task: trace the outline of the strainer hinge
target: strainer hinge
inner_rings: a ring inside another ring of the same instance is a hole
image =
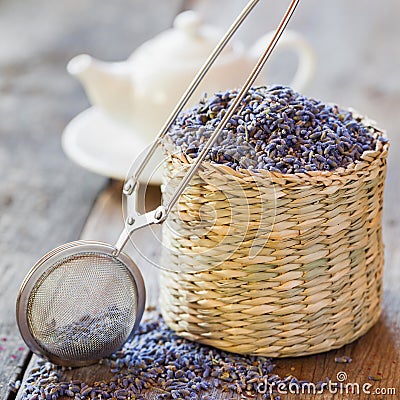
[[[161,205],[154,210],[143,214],[136,214],[128,217],[125,222],[125,228],[118,239],[115,245],[115,250],[113,253],[114,256],[118,256],[126,244],[131,234],[135,231],[149,225],[161,223],[165,220],[167,216],[167,212],[165,207]]]

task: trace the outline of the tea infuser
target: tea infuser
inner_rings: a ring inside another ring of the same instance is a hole
[[[115,352],[130,338],[140,321],[144,310],[145,300],[145,289],[142,275],[133,260],[122,251],[130,236],[134,231],[150,225],[162,223],[166,218],[220,134],[262,69],[281,36],[300,0],[292,0],[270,43],[242,87],[235,100],[180,183],[177,189],[168,202],[152,211],[141,214],[136,209],[138,179],[177,116],[186,103],[224,47],[259,0],[251,0],[243,10],[216,47],[185,92],[132,176],[125,183],[123,191],[131,205],[130,214],[125,222],[125,228],[114,246],[100,242],[80,240],[63,245],[49,252],[35,264],[26,277],[20,289],[16,305],[17,321],[23,339],[33,352],[55,363],[66,366],[81,366],[91,364]]]

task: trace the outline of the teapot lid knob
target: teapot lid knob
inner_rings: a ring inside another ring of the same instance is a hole
[[[193,10],[187,10],[177,15],[173,23],[173,27],[182,31],[187,34],[194,36],[198,35],[199,29],[203,22],[201,18],[198,13]]]

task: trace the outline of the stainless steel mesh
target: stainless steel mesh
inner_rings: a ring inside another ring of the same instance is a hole
[[[108,254],[92,252],[86,252],[70,256],[58,261],[41,276],[32,289],[28,301],[27,314],[29,327],[39,346],[50,355],[64,360],[79,361],[87,361],[103,358],[119,348],[124,344],[134,327],[137,315],[137,288],[136,283],[128,268],[119,260]]]

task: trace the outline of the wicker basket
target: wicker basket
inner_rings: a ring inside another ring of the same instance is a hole
[[[388,145],[378,141],[376,150],[364,153],[361,160],[345,169],[298,174],[254,173],[247,170],[235,171],[226,166],[206,163],[191,182],[163,228],[164,247],[162,265],[167,268],[162,271],[160,307],[166,323],[181,336],[231,352],[276,357],[309,355],[340,347],[353,341],[368,331],[379,318],[381,308],[383,256],[381,217]],[[169,154],[162,196],[169,198],[190,164],[190,160],[181,154]],[[376,135],[382,135],[380,131],[371,127]]]

